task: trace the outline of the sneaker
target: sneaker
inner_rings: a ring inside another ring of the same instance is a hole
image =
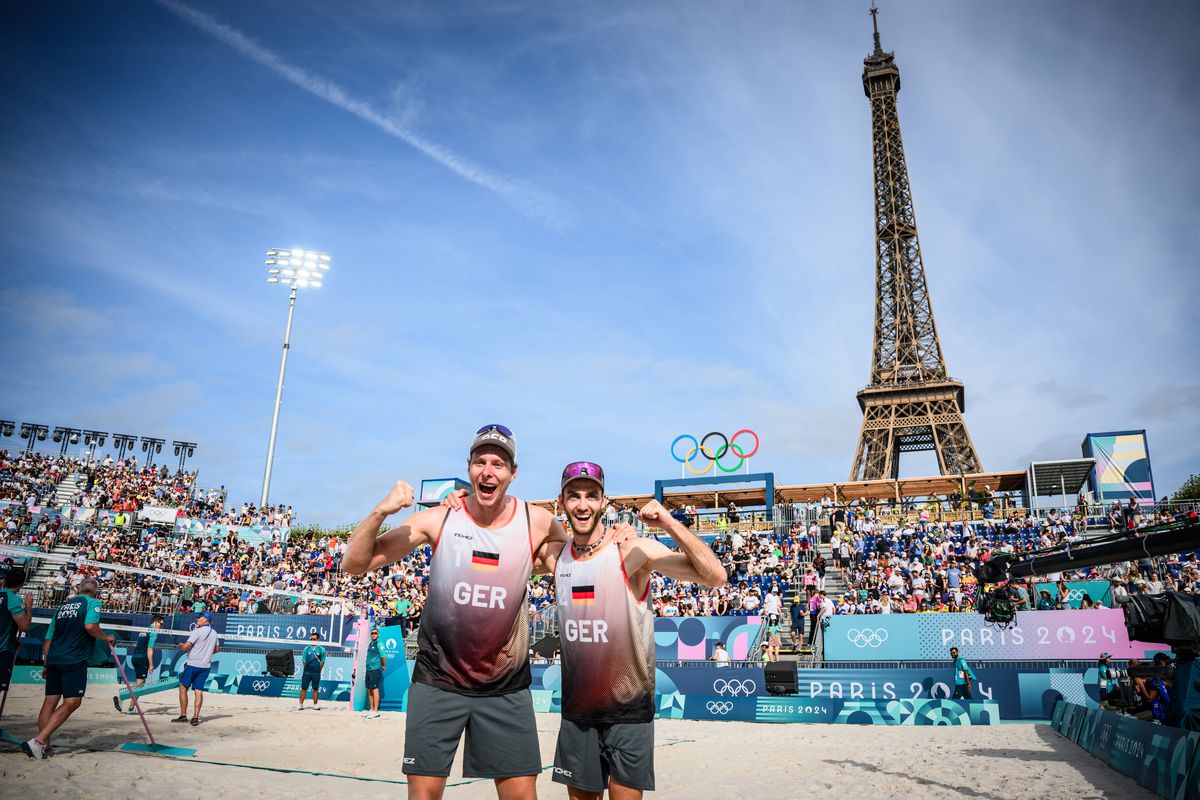
[[[382,714],[378,711],[374,711],[370,713],[370,718],[379,718]]]
[[[45,750],[45,746],[35,738],[22,743],[21,747],[28,757],[32,759],[42,759],[46,758]]]
[[[192,717],[190,721],[190,725],[193,726],[197,726],[201,723],[199,722],[201,721],[199,717]]]
[[[321,709],[321,707],[314,705],[312,708],[312,710],[316,711],[320,711]]]
[[[112,698],[115,709],[119,712],[123,711],[122,710],[121,705],[118,697],[115,696]]]
[[[172,723],[187,723],[188,719],[185,715],[181,715],[171,720]]]

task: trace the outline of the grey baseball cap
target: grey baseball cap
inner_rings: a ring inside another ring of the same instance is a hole
[[[486,445],[493,445],[502,449],[509,455],[512,465],[516,466],[516,447],[515,436],[511,430],[505,426],[498,424],[488,424],[477,430],[469,450],[469,456],[473,456],[474,452],[480,447]]]

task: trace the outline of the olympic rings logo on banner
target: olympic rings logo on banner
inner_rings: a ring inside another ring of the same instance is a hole
[[[235,671],[237,675],[244,676],[253,673],[261,672],[260,663],[253,660],[238,660],[235,665]]]
[[[260,692],[264,691],[270,687],[270,682],[263,680],[256,680],[251,684],[251,688],[256,692]]]
[[[713,691],[719,695],[729,695],[735,697],[743,694],[748,697],[754,693],[757,687],[755,681],[749,679],[742,681],[735,679],[730,680],[718,679],[713,683]]]
[[[712,470],[714,465],[722,472],[731,473],[741,469],[746,460],[756,454],[760,444],[758,435],[751,429],[740,429],[731,438],[722,433],[715,431],[707,433],[699,440],[691,434],[683,434],[676,437],[672,442],[669,449],[672,457],[694,475],[703,475]],[[745,447],[737,441],[744,433],[754,439],[754,446],[747,452]],[[721,460],[731,452],[740,459],[733,467],[727,467]],[[682,458],[677,451],[677,445],[683,440],[690,440],[691,445]],[[698,470],[692,467],[692,463],[702,457],[708,460],[707,467]],[[716,451],[707,444],[713,439]],[[715,443],[716,437],[722,440],[720,446]]]
[[[732,702],[728,701],[707,701],[706,708],[711,714],[722,715],[728,714],[732,710],[733,706]]]
[[[885,628],[872,629],[868,628],[863,630],[855,629],[851,629],[847,631],[847,637],[850,642],[860,648],[865,647],[876,648],[881,646],[888,638],[888,632]]]

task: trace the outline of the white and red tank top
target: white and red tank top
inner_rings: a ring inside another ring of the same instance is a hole
[[[565,718],[584,724],[647,722],[653,718],[655,677],[654,614],[648,601],[649,585],[639,598],[633,594],[625,570],[619,546],[610,543],[588,559],[576,559],[568,542],[559,556],[555,570],[556,600],[558,606],[563,703],[561,712]]]
[[[502,695],[527,688],[531,681],[528,658],[529,632],[527,614],[527,592],[533,564],[532,538],[528,505],[512,498],[513,507],[508,520],[502,527],[489,529],[478,526],[465,508],[447,513],[431,557],[427,600],[419,629],[413,680],[466,695]]]

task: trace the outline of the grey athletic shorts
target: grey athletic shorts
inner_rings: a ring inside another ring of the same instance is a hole
[[[463,766],[463,777],[500,778],[539,774],[542,766],[531,695],[528,689],[506,695],[479,697],[462,695],[421,683],[414,683],[409,686],[403,764],[404,774],[448,777],[461,735],[466,732]]]
[[[607,790],[610,777],[623,786],[648,791],[654,791],[653,750],[653,721],[642,723],[620,723],[593,725],[576,723],[564,718],[561,722],[555,755],[553,780],[590,792],[601,792]]]

